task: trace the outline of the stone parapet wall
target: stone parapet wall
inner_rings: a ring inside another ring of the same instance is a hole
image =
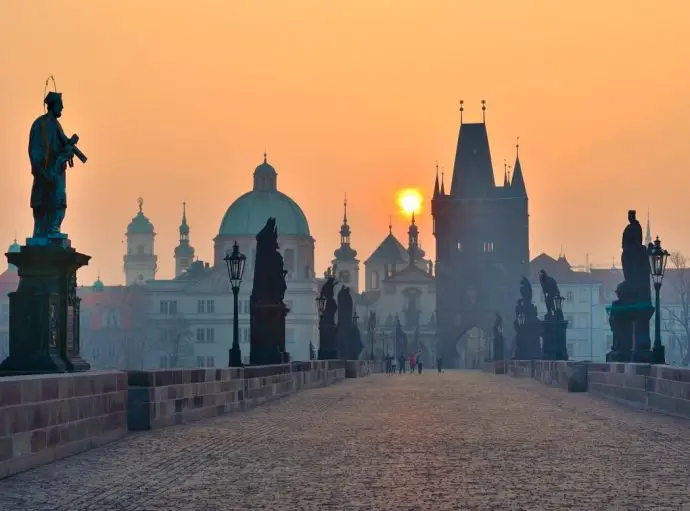
[[[484,371],[499,374],[498,366],[505,365],[505,374],[515,377],[529,377],[547,385],[560,387],[571,392],[587,392],[625,404],[639,408],[668,414],[690,419],[690,368],[634,363],[602,363],[559,361],[540,361],[510,360],[504,361],[487,362],[483,367]]]
[[[348,366],[357,375],[364,376],[370,372],[366,362],[360,366],[359,361],[334,360],[299,362],[269,366],[252,366],[243,368],[197,369],[181,369],[128,372],[129,387],[128,422],[129,430],[143,430],[154,429],[220,415],[234,411],[247,409],[304,389],[330,385],[346,378]]]
[[[89,449],[123,437],[127,432],[127,374],[117,371],[91,371],[80,373],[0,377],[0,479]]]
[[[606,364],[592,363],[588,367],[589,392],[602,397],[612,399],[618,402],[645,409],[669,414],[686,418],[690,418],[690,368],[685,368],[661,365],[622,363],[610,363]]]
[[[494,374],[506,374],[506,368],[507,362],[502,360],[497,360],[495,361],[485,361],[482,366],[482,371]]]

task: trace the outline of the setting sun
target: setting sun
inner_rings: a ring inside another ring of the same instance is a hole
[[[413,211],[418,213],[422,202],[422,197],[419,191],[415,189],[406,189],[399,192],[398,202],[403,212],[410,215]]]

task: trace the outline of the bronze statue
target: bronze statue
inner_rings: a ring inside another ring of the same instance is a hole
[[[263,303],[279,304],[283,301],[287,287],[285,281],[285,277],[287,273],[284,269],[283,258],[278,250],[279,246],[277,240],[278,236],[275,218],[269,218],[265,226],[257,235],[256,257],[253,294]]]
[[[531,303],[533,294],[532,287],[529,281],[525,276],[521,276],[520,293],[523,299],[527,303]]]
[[[648,249],[642,243],[642,227],[637,219],[635,210],[629,210],[628,215],[629,223],[623,231],[621,263],[623,268],[624,280],[617,288],[617,292],[620,299],[627,303],[642,302],[651,302],[650,272]]]
[[[75,134],[67,138],[58,119],[62,116],[63,105],[61,93],[50,91],[44,99],[47,112],[36,119],[32,125],[29,137],[29,155],[33,180],[30,203],[34,218],[34,237],[49,237],[66,238],[59,230],[64,219],[66,207],[66,169],[68,164],[72,168],[74,155],[84,163],[88,160],[76,146],[80,138]]]
[[[320,294],[326,299],[326,303],[323,318],[324,324],[329,325],[335,325],[335,317],[338,310],[338,306],[336,302],[334,289],[335,283],[335,278],[331,275],[329,275],[322,286]]]
[[[561,296],[556,280],[547,274],[545,270],[539,270],[539,279],[544,295],[545,302],[547,310],[547,316],[552,318],[555,314],[555,299]]]

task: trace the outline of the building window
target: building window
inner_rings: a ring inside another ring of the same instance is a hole
[[[212,298],[211,300],[206,300],[206,312],[210,314],[216,313],[215,312],[215,302]]]
[[[490,253],[494,252],[494,242],[492,241],[487,241],[489,242],[484,242],[484,252],[486,253]]]
[[[202,314],[206,312],[205,305],[205,300],[198,300],[197,303],[197,312],[200,314]]]
[[[203,356],[197,356],[197,367],[201,368],[205,367],[205,357]]]
[[[575,345],[574,343],[567,343],[567,350],[569,358],[574,357]]]
[[[249,330],[248,328],[244,328],[243,327],[242,332],[243,341],[246,342],[248,341],[249,334]]]
[[[573,292],[571,291],[567,291],[566,294],[566,301],[569,302],[573,302]]]
[[[206,342],[211,343],[215,342],[215,332],[214,328],[207,328],[206,331]]]
[[[160,313],[162,314],[166,314],[166,316],[169,312],[169,302],[166,300],[161,300],[160,305]]]
[[[379,277],[378,272],[374,271],[371,274],[371,288],[374,289],[378,289],[379,287]]]
[[[205,342],[205,332],[204,328],[197,328],[196,333],[196,341],[201,343]]]
[[[206,366],[207,368],[211,368],[215,367],[215,357],[213,356],[207,356],[206,359]]]
[[[344,284],[349,284],[350,282],[350,272],[346,270],[345,271],[341,271],[339,274],[339,280]]]

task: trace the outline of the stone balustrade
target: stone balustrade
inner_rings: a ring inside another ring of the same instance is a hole
[[[348,368],[353,377],[363,377],[375,370],[376,362],[332,360],[299,362],[269,366],[251,366],[240,368],[154,370],[150,371],[92,371],[73,373],[0,377],[0,478],[60,459],[122,437],[130,430],[147,430],[215,416],[237,410],[247,409],[301,390],[329,385],[345,379]]]
[[[565,361],[520,360],[486,362],[483,366],[483,371],[498,374],[507,374],[514,377],[529,377],[547,385],[559,387],[570,392],[588,392],[594,395],[639,408],[686,418],[690,418],[690,368],[659,365],[628,363],[600,363]]]
[[[117,439],[127,434],[127,374],[117,371],[89,371],[91,372],[1,377],[0,382],[0,478],[60,459]]]

